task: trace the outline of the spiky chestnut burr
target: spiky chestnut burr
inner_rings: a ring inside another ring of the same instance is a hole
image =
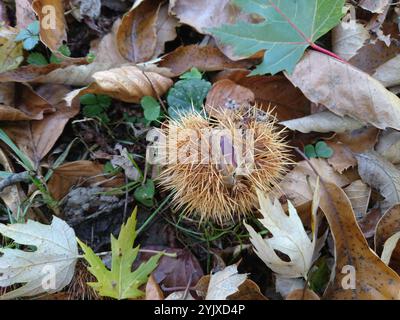
[[[265,112],[253,107],[242,107],[235,111],[229,110],[223,111],[219,109],[213,113],[216,118],[211,119],[197,113],[184,114],[179,120],[170,120],[163,130],[163,143],[158,144],[160,152],[169,162],[163,166],[157,183],[165,190],[174,192],[173,203],[176,210],[183,209],[187,215],[199,214],[200,220],[210,219],[221,224],[233,219],[243,217],[252,213],[258,203],[256,191],[257,188],[266,193],[281,179],[286,170],[287,165],[291,162],[289,156],[289,148],[285,142],[281,130],[277,129],[275,117],[269,112]],[[216,136],[218,136],[216,144],[210,141]],[[177,159],[183,157],[184,161]]]

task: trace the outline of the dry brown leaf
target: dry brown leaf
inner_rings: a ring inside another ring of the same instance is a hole
[[[43,119],[44,115],[55,111],[55,110],[50,103],[36,92],[32,90],[32,88],[27,85],[19,84],[15,84],[15,90],[18,94],[15,95],[15,99],[12,106],[0,104],[0,121],[11,121],[34,120],[39,120]]]
[[[48,188],[52,196],[56,200],[61,200],[70,190],[72,186],[83,185],[87,186],[92,184],[106,181],[103,168],[103,165],[90,161],[82,160],[63,164],[55,169],[51,178],[48,184]],[[121,181],[114,180],[115,184]]]
[[[239,291],[229,296],[228,296],[227,300],[269,300],[261,293],[260,289],[256,283],[249,279],[246,279],[244,283],[242,283],[239,287]]]
[[[296,289],[288,294],[285,299],[286,300],[320,300],[320,297],[313,291],[309,289],[304,289],[306,290],[300,289]]]
[[[383,263],[380,259],[369,247],[367,242],[358,226],[349,200],[341,188],[331,183],[324,182],[321,187],[322,190],[320,206],[324,213],[327,219],[331,229],[335,243],[335,275],[323,296],[324,299],[364,300],[400,299],[400,277],[391,269]],[[353,274],[354,286],[350,278]],[[349,273],[349,270],[353,270],[355,274]]]
[[[333,150],[333,155],[329,158],[327,160],[330,165],[338,172],[341,174],[347,169],[353,167],[357,165],[357,161],[353,155],[353,154],[349,148],[345,145],[341,143],[329,141],[326,141],[327,145]]]
[[[156,25],[156,29],[157,39],[154,53],[152,59],[156,58],[165,51],[165,43],[171,41],[175,39],[177,35],[176,31],[176,27],[178,27],[178,20],[174,17],[169,14],[169,4],[165,3],[160,7],[157,19]]]
[[[175,29],[178,25],[177,19],[169,15],[168,10],[168,4],[163,4],[163,0],[142,0],[136,2],[129,12],[125,14],[116,32],[116,44],[119,51],[122,56],[129,61],[136,63],[145,62],[155,58],[164,52],[165,43],[174,40],[177,35]]]
[[[374,208],[367,212],[366,216],[358,221],[357,220],[358,224],[364,235],[367,239],[374,237],[377,224],[382,216],[381,210],[378,208]]]
[[[387,160],[392,163],[396,164],[400,163],[400,132],[398,131],[388,129],[382,132],[379,138],[379,142],[377,144],[375,148],[376,151]]]
[[[180,75],[194,67],[202,71],[215,71],[232,68],[243,68],[247,67],[251,64],[250,60],[234,61],[231,60],[227,57],[216,47],[210,45],[206,46],[194,45],[180,46],[172,52],[163,57],[162,61],[158,64],[161,67],[169,68],[174,75],[176,76]]]
[[[310,202],[313,197],[312,190],[314,190],[317,177],[314,171],[310,167],[307,161],[302,161],[297,163],[296,167],[286,175],[282,181],[275,190],[278,194],[282,193],[287,199],[291,201],[294,206],[297,207],[304,205]],[[349,182],[346,177],[337,173],[329,165],[325,159],[316,159],[314,158],[309,160],[322,176],[323,179],[341,186],[347,185]]]
[[[49,64],[45,66],[41,66],[31,65],[23,66],[13,70],[1,73],[0,74],[0,82],[45,82],[62,84],[70,82],[70,77],[68,77],[68,73],[71,73],[72,68],[69,69],[62,74],[66,79],[61,79],[54,76],[51,77],[47,75],[52,75],[52,72],[69,67],[75,67],[83,64],[87,64],[86,57],[81,59],[75,59],[67,60],[59,64]],[[82,73],[85,69],[80,69]],[[88,77],[85,74],[84,77]],[[87,66],[91,66],[91,64]]]
[[[400,231],[400,204],[396,204],[388,210],[385,213],[379,221],[376,227],[375,236],[375,249],[378,254],[382,253],[385,242],[392,236]],[[392,258],[390,262],[389,266],[399,273],[400,273],[400,246],[398,243],[395,249],[392,254]]]
[[[220,72],[214,80],[215,81],[226,79],[231,80],[242,86],[252,90],[255,95],[255,100],[258,107],[264,110],[273,110],[277,118],[282,121],[305,116],[310,114],[310,102],[299,89],[294,87],[292,83],[288,79],[283,76],[248,76],[251,71],[240,69],[235,70],[225,70]]]
[[[35,166],[38,166],[40,161],[50,150],[54,145],[62,133],[65,126],[70,119],[79,113],[79,104],[75,103],[69,106],[63,98],[69,90],[67,87],[58,85],[46,85],[38,88],[38,93],[45,97],[47,102],[54,107],[55,112],[45,115],[43,119],[39,121],[24,121],[16,123],[9,123],[3,127],[10,137],[25,154],[34,162]]]
[[[41,41],[52,51],[57,52],[62,45],[67,41],[67,34],[66,29],[67,27],[64,14],[64,8],[62,0],[33,0],[32,7],[36,14],[38,15],[40,23],[41,23],[40,34]]]
[[[349,65],[323,54],[311,50],[307,52],[300,62],[297,65],[292,75],[287,75],[294,85],[300,88],[308,99],[315,103],[319,103],[325,106],[331,111],[340,116],[347,115],[364,123],[369,123],[380,129],[391,127],[396,129],[400,129],[400,99],[395,95],[389,91],[378,81],[374,79],[367,74]]]
[[[129,12],[125,14],[119,27],[117,33],[117,42],[118,48],[123,57],[132,62],[137,63],[148,61],[153,57],[156,48],[157,38],[157,27],[156,29],[157,19],[160,8],[161,0],[142,0],[134,2],[135,3]]]
[[[364,127],[362,128],[337,134],[332,141],[338,142],[343,144],[347,146],[352,152],[357,153],[361,153],[373,149],[376,143],[379,132],[379,130],[373,127]]]
[[[355,213],[357,219],[365,217],[368,207],[369,201],[371,194],[371,188],[360,180],[356,180],[350,184],[350,185],[343,189],[350,201],[352,205],[353,210]]]
[[[34,12],[32,8],[32,0],[15,0],[16,11],[17,27],[20,29],[24,29],[30,24],[36,20],[36,17]]]
[[[303,133],[318,132],[324,133],[333,132],[338,132],[336,133],[344,132],[350,130],[354,130],[363,127],[362,123],[349,117],[341,117],[329,111],[324,111],[309,115],[304,117],[281,122],[280,124],[285,126],[292,130],[296,130]]]
[[[12,105],[14,104],[15,92],[15,83],[7,82],[9,83],[0,83],[0,104],[7,105]]]
[[[116,35],[118,29],[121,23],[121,19],[117,19],[114,23],[111,32],[110,32],[100,39],[93,40],[91,43],[90,53],[91,52],[96,56],[94,63],[99,64],[108,64],[113,63],[115,66],[129,63],[129,61],[122,56],[118,49]]]
[[[255,99],[254,93],[249,89],[239,85],[228,79],[223,79],[225,80],[220,80],[213,84],[213,85],[207,96],[205,108],[208,113],[213,116],[217,116],[218,110],[224,110],[236,109],[241,106],[253,104]]]
[[[151,96],[156,97],[156,95],[162,96],[172,86],[173,82],[172,80],[157,73],[153,72],[145,72],[134,66],[124,66],[122,67],[96,73],[92,76],[96,81],[84,91],[99,94],[104,94],[125,102],[138,103],[143,96]]]
[[[385,199],[381,204],[381,208],[385,210],[398,203],[400,203],[400,172],[397,168],[374,151],[368,152],[356,155],[358,163],[358,171],[363,181],[380,192]]]
[[[145,298],[147,300],[164,300],[164,295],[159,285],[154,278],[154,276],[152,275],[150,275],[147,282],[146,286],[145,295],[146,293]]]

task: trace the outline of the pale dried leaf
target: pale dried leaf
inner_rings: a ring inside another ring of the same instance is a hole
[[[389,91],[378,81],[371,77],[367,74],[349,65],[324,54],[311,50],[306,53],[302,59],[297,65],[292,75],[287,75],[294,85],[299,87],[303,92],[312,102],[322,104],[331,111],[340,116],[349,116],[363,123],[369,123],[380,129],[384,129],[388,127],[400,129],[400,99],[394,94]]]
[[[26,283],[22,286],[1,296],[0,300],[34,296],[46,292],[51,294],[60,290],[70,283],[74,274],[75,264],[78,257],[78,250],[74,230],[67,225],[64,221],[54,216],[51,225],[44,225],[31,220],[24,224],[14,224],[6,226],[0,223],[0,233],[4,236],[12,239],[17,243],[23,245],[36,247],[36,251],[30,252],[19,249],[1,248],[0,252],[4,254],[0,258],[0,286],[9,286],[19,283]],[[43,286],[42,283],[48,276],[49,268],[55,271],[55,288],[46,290]]]
[[[350,60],[364,44],[370,36],[368,31],[363,24],[359,23],[354,20],[340,22],[338,26],[333,29],[332,34],[332,42],[333,50],[337,55],[346,60]]]
[[[281,122],[280,124],[285,126],[292,130],[296,130],[303,133],[316,132],[326,133],[327,132],[337,132],[337,133],[354,130],[363,127],[362,123],[347,116],[341,117],[331,112],[327,111],[322,111],[324,112],[315,113],[308,116],[296,119]]]
[[[285,195],[287,199],[291,201],[296,208],[300,206],[308,203],[312,200],[313,194],[310,187],[314,189],[317,178],[315,172],[310,167],[306,160],[297,163],[296,167],[286,175],[274,192],[278,195],[281,194]],[[343,175],[338,174],[327,162],[325,159],[318,159],[312,158],[310,161],[324,180],[337,184],[339,186],[346,186],[350,181]]]
[[[359,167],[358,171],[363,181],[379,191],[385,199],[381,205],[382,209],[386,210],[395,204],[400,203],[400,171],[393,165],[375,152],[372,151],[356,155]]]
[[[236,265],[232,265],[227,267],[221,271],[217,272],[210,277],[207,294],[204,300],[226,300],[228,296],[229,296],[237,292],[239,287],[247,278],[247,274],[239,274]]]
[[[400,163],[400,132],[393,130],[386,130],[381,133],[378,143],[375,148],[376,151],[387,160],[391,163],[396,164]]]
[[[360,180],[356,180],[350,184],[350,185],[343,189],[350,201],[352,205],[353,210],[357,218],[359,219],[365,216],[368,208],[369,201],[371,194],[371,188]]]
[[[302,277],[306,279],[312,264],[319,255],[315,252],[317,241],[316,215],[319,201],[319,190],[317,185],[314,194],[312,217],[312,221],[314,221],[312,240],[310,239],[296,210],[288,200],[288,207],[289,215],[286,215],[278,199],[275,199],[273,203],[258,190],[258,197],[260,205],[260,211],[264,218],[259,220],[262,224],[274,237],[264,239],[250,226],[245,223],[246,228],[249,232],[251,241],[257,254],[264,263],[272,270],[281,277],[292,278]],[[284,261],[277,255],[276,250],[289,256],[290,261]]]
[[[383,249],[381,256],[382,261],[386,264],[389,265],[393,252],[395,249],[400,239],[400,232],[395,233],[395,234],[388,238],[384,244]]]
[[[397,55],[397,56],[391,59],[378,67],[375,72],[372,76],[376,79],[380,81],[385,87],[391,87],[396,86],[400,84],[400,55]]]

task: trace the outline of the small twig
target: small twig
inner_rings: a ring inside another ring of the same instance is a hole
[[[6,188],[10,186],[18,183],[25,182],[25,183],[29,182],[33,174],[31,172],[27,171],[26,171],[25,172],[13,174],[6,178],[0,181],[0,192],[1,192]]]

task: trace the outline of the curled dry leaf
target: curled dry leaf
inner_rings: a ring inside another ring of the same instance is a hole
[[[278,194],[283,194],[296,208],[312,201],[313,195],[310,188],[314,188],[317,178],[316,174],[310,167],[306,161],[302,161],[297,163],[296,167],[285,176],[275,191]],[[316,167],[318,171],[322,176],[325,181],[329,181],[340,186],[344,186],[349,184],[349,180],[344,176],[339,174],[329,165],[325,159],[316,159],[314,158],[310,160],[314,167]]]
[[[17,123],[10,122],[4,125],[4,129],[17,146],[32,160],[36,166],[39,164],[40,160],[44,158],[54,145],[62,133],[67,122],[73,117],[79,113],[79,105],[76,101],[69,106],[63,97],[69,92],[69,88],[61,85],[45,85],[38,88],[37,92],[46,99],[45,101],[54,108],[54,112],[44,115],[40,121],[21,121]]]
[[[357,219],[365,217],[368,207],[369,201],[371,194],[371,188],[366,184],[360,180],[356,180],[350,184],[350,185],[343,189],[350,201],[352,205],[353,210],[355,213]]]
[[[371,124],[378,128],[383,129],[388,127],[400,129],[400,99],[394,94],[389,91],[378,81],[374,79],[367,74],[351,66],[333,58],[315,51],[308,51],[297,65],[292,75],[287,75],[294,85],[300,88],[308,99],[315,103],[321,104],[325,106],[331,111],[340,116],[349,116],[361,122]]]
[[[385,199],[382,201],[381,208],[385,210],[398,203],[400,203],[400,171],[395,166],[373,151],[355,155],[358,162],[358,171],[363,181],[379,191]]]
[[[163,57],[159,65],[161,67],[169,68],[174,75],[176,76],[180,75],[194,67],[202,71],[215,71],[232,68],[243,68],[247,67],[251,64],[250,60],[234,61],[231,60],[227,57],[216,47],[209,45],[204,46],[196,45],[188,45],[179,47],[172,52]]]
[[[48,184],[48,188],[52,196],[56,200],[60,200],[69,192],[71,187],[81,185],[85,186],[102,183],[102,186],[117,185],[121,183],[121,180],[117,179],[107,181],[106,177],[105,177],[103,165],[90,161],[82,160],[63,164],[54,170],[53,174]]]
[[[173,82],[172,80],[155,72],[149,71],[143,71],[137,67],[133,66],[124,66],[119,68],[98,72],[93,75],[95,82],[86,89],[83,89],[88,93],[103,94],[125,102],[135,103],[139,103],[143,96],[150,96],[157,97],[157,95],[162,96],[172,86]]]
[[[125,59],[121,54],[118,49],[116,35],[118,29],[121,23],[121,19],[117,19],[114,23],[111,32],[110,32],[97,41],[97,39],[92,41],[90,50],[96,57],[93,63],[97,64],[98,63],[109,64],[110,62],[116,65],[120,65],[129,63],[129,60]]]
[[[320,206],[324,213],[327,219],[334,239],[335,247],[335,264],[334,277],[324,294],[323,298],[328,299],[359,300],[367,300],[400,299],[400,278],[394,271],[384,264],[376,254],[370,249],[368,244],[357,224],[350,202],[343,190],[339,187],[329,182],[325,182],[321,184],[321,199]]]
[[[389,129],[382,132],[379,138],[379,140],[375,148],[376,151],[387,160],[392,163],[396,164],[400,163],[400,132],[393,130]]]
[[[354,130],[363,127],[363,124],[360,122],[347,116],[341,117],[329,111],[323,111],[306,116],[301,118],[284,121],[280,123],[285,126],[292,130],[296,130],[302,132],[302,133],[317,132],[325,133],[330,132],[344,132],[350,130]]]
[[[375,234],[375,249],[378,254],[381,254],[383,250],[384,244],[389,238],[400,231],[400,204],[396,204],[387,211],[385,213],[379,221],[376,227]],[[400,246],[398,243],[393,253],[391,261],[389,265],[391,267],[399,273],[400,273]]]
[[[388,265],[391,265],[389,264],[400,239],[400,232],[397,232],[386,240],[382,253],[381,258],[384,263]],[[399,256],[396,256],[397,260],[398,260]]]
[[[206,111],[212,116],[216,116],[219,110],[223,109],[227,110],[234,109],[246,105],[250,105],[254,103],[255,97],[253,92],[249,89],[245,87],[238,85],[232,81],[227,79],[223,79],[225,80],[220,80],[213,84],[212,88],[208,93],[205,106]]]
[[[60,47],[67,41],[67,34],[66,29],[67,27],[64,14],[64,5],[62,0],[33,0],[32,7],[36,14],[38,15],[41,26],[40,31],[40,37],[42,42],[51,50],[57,52]]]
[[[13,104],[9,106],[0,104],[0,121],[12,121],[35,120],[42,120],[45,114],[51,113],[55,111],[53,107],[50,103],[31,88],[30,86],[22,84],[15,84],[15,88],[10,87],[10,89],[18,93],[15,97]]]
[[[117,33],[117,45],[119,50],[123,57],[132,62],[137,63],[148,61],[154,54],[156,48],[157,38],[157,30],[156,25],[161,3],[163,1],[157,0],[142,0],[134,2],[135,3],[129,12],[125,14],[119,27]]]

